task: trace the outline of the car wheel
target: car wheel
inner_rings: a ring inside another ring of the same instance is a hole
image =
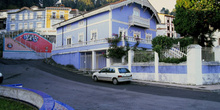
[[[112,81],[114,85],[117,85],[118,83],[118,81],[115,77]]]
[[[98,79],[95,75],[93,79],[96,83],[98,80]]]

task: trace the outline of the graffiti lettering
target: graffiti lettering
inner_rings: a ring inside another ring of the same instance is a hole
[[[37,42],[39,38],[35,35],[31,34],[27,34],[29,35],[25,35],[24,34],[23,39],[29,41]]]

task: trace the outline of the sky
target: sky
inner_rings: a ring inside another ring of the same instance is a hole
[[[161,12],[160,11],[163,7],[167,9],[169,9],[170,12],[175,8],[176,0],[148,0],[153,6],[157,11],[157,12]]]

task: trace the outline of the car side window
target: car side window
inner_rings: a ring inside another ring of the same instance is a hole
[[[108,71],[108,68],[104,68],[98,73],[104,73]]]
[[[115,73],[115,69],[111,68],[109,69],[109,73]]]

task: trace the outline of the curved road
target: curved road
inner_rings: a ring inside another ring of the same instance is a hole
[[[220,94],[216,93],[196,91],[174,88],[159,87],[155,86],[147,85],[142,85],[133,83],[129,84],[123,83],[119,85],[114,85],[109,82],[93,82],[91,78],[83,75],[71,72],[43,63],[42,60],[6,60],[0,59],[0,70],[4,75],[4,79],[3,84],[15,84],[22,83],[24,87],[42,91],[52,96],[53,98],[71,106],[77,110],[137,110],[174,110],[178,109],[185,110],[219,110],[220,106]]]

